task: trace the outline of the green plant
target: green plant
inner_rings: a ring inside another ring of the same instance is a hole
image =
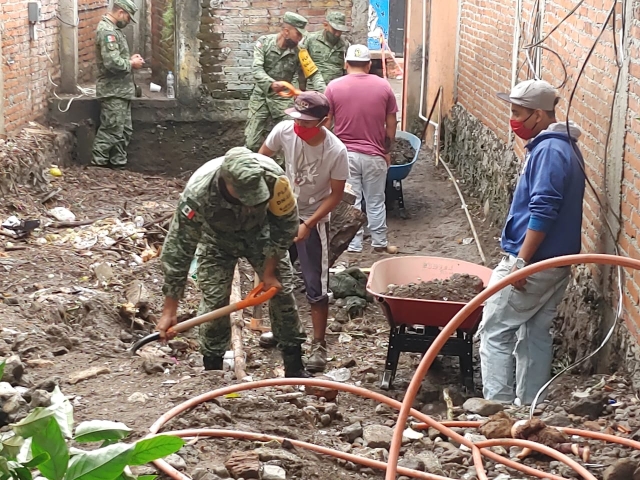
[[[49,480],[151,480],[156,476],[150,475],[137,477],[131,473],[129,466],[142,465],[175,452],[182,447],[184,441],[177,437],[166,435],[159,435],[129,443],[120,442],[132,432],[124,423],[98,420],[83,422],[77,426],[73,436],[73,407],[57,386],[53,393],[51,406],[46,408],[38,407],[18,423],[11,425],[11,431],[0,435],[0,480],[32,480],[36,469],[40,475]],[[78,444],[101,442],[100,448],[91,450],[85,450],[69,447],[68,442],[72,440]],[[4,368],[4,361],[0,365],[0,379]]]

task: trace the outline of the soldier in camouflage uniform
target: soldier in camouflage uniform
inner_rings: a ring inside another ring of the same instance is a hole
[[[96,86],[96,96],[101,104],[100,126],[94,139],[92,164],[96,166],[123,168],[127,161],[126,150],[133,132],[131,118],[131,108],[130,103],[135,94],[132,70],[141,68],[145,62],[138,53],[130,57],[128,45],[122,29],[130,22],[135,22],[134,16],[138,9],[132,0],[115,0],[112,9],[104,16],[98,25],[95,44],[98,67],[98,76]]]
[[[263,281],[266,289],[274,286],[280,290],[269,302],[272,329],[283,356],[286,376],[291,377],[309,376],[303,367],[301,347],[306,338],[299,316],[293,293],[293,271],[287,251],[299,229],[298,211],[294,195],[284,171],[270,158],[254,153],[243,147],[237,147],[228,151],[225,156],[207,162],[194,173],[182,194],[163,247],[161,257],[165,280],[163,291],[165,298],[164,311],[157,326],[162,338],[167,338],[166,330],[175,324],[178,301],[182,298],[191,261],[197,248],[198,284],[203,296],[198,313],[203,314],[229,304],[234,271],[238,258],[245,257]],[[231,335],[230,318],[226,316],[200,326],[199,336],[205,370],[222,370],[223,356],[229,347]]]
[[[340,12],[333,11],[327,13],[323,30],[309,34],[304,43],[320,72],[326,85],[331,81],[344,75],[345,56],[349,45],[348,41],[342,38],[342,33],[348,31],[346,24],[346,18],[344,14]],[[314,85],[309,85],[308,90],[315,90]]]
[[[284,24],[280,33],[262,36],[257,39],[254,49],[253,71],[255,83],[249,102],[249,110],[247,123],[245,129],[245,145],[251,150],[257,152],[263,142],[270,127],[285,118],[284,110],[292,106],[293,102],[291,98],[282,98],[276,94],[284,88],[280,82],[292,82],[295,74],[299,73],[300,78],[306,78],[309,85],[316,90],[323,91],[326,85],[312,61],[301,64],[300,56],[305,54],[307,50],[301,50],[298,45],[305,35],[305,28],[308,22],[303,16],[287,11],[282,19]]]

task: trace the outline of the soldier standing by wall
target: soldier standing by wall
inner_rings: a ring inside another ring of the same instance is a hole
[[[311,57],[318,68],[326,85],[331,81],[344,75],[345,73],[344,67],[346,51],[349,45],[347,40],[342,38],[342,33],[349,30],[346,24],[346,16],[340,12],[333,11],[327,13],[323,30],[309,34],[304,43],[308,50]],[[314,90],[311,84],[309,90]]]
[[[127,162],[126,149],[133,133],[131,117],[131,100],[135,95],[132,70],[141,68],[145,62],[138,53],[131,56],[123,30],[130,22],[136,23],[134,17],[138,9],[132,0],[115,0],[112,8],[102,19],[97,27],[96,40],[96,57],[98,65],[98,77],[96,85],[96,94],[101,106],[100,125],[94,141],[92,165],[106,167],[123,168]]]
[[[284,110],[292,105],[292,99],[279,97],[277,93],[285,89],[281,82],[287,82],[291,83],[296,73],[300,73],[309,82],[309,86],[315,90],[323,91],[326,85],[306,50],[298,47],[299,42],[304,38],[307,22],[306,18],[293,12],[286,12],[283,18],[284,25],[279,33],[262,36],[257,40],[254,50],[253,72],[255,83],[249,102],[249,111],[247,123],[245,129],[245,145],[251,150],[257,152],[265,138],[270,126],[284,119]]]
[[[303,377],[310,376],[303,367],[301,346],[307,338],[299,318],[293,291],[293,271],[287,251],[300,229],[296,200],[284,171],[271,159],[238,146],[228,151],[225,156],[207,162],[194,173],[181,196],[162,250],[161,259],[165,280],[163,290],[165,301],[162,315],[157,328],[162,338],[167,338],[167,329],[177,323],[176,313],[179,301],[183,296],[190,265],[197,248],[197,281],[202,294],[199,315],[229,305],[234,270],[239,257],[245,257],[265,284],[265,290],[274,287],[279,291],[270,301],[270,314],[274,337],[282,353],[286,377]],[[202,325],[199,332],[201,349],[205,370],[222,370],[223,356],[228,349],[231,336],[230,318],[227,316]]]

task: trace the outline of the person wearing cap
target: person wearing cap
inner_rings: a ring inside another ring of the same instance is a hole
[[[297,235],[289,251],[292,261],[299,260],[310,309],[313,328],[313,340],[306,364],[307,371],[323,372],[327,363],[327,353],[325,337],[329,310],[328,292],[329,270],[329,224],[330,214],[341,201],[349,171],[347,148],[335,135],[326,128],[330,107],[326,96],[316,91],[302,92],[295,100],[294,106],[284,111],[292,120],[286,120],[275,126],[260,149],[259,153],[272,157],[279,152],[283,152],[286,171],[298,203],[300,223]],[[264,333],[260,340],[261,345],[268,346],[272,337],[271,333]]]
[[[334,124],[334,133],[344,143],[348,150],[350,169],[349,183],[356,196],[355,206],[360,209],[364,198],[372,246],[375,252],[394,254],[398,252],[397,247],[389,245],[387,237],[385,194],[387,171],[390,164],[390,152],[396,135],[398,106],[395,96],[387,80],[370,74],[371,60],[369,49],[363,45],[352,45],[348,48],[345,60],[347,75],[336,79],[329,83],[325,92],[331,107],[330,117]],[[354,253],[362,252],[364,232],[362,228],[351,242],[347,251]]]
[[[346,17],[344,13],[333,11],[327,13],[324,23],[324,29],[313,33],[309,34],[304,42],[309,51],[323,78],[325,84],[329,85],[329,82],[344,75],[344,65],[346,52],[348,48],[348,43],[342,36],[343,32],[348,32],[349,30],[346,24]]]
[[[131,22],[137,23],[134,17],[138,9],[132,0],[115,0],[111,9],[98,24],[95,43],[98,72],[96,86],[96,95],[101,105],[100,124],[93,143],[92,165],[103,167],[123,168],[127,162],[126,149],[133,133],[131,117],[131,100],[135,95],[135,90],[132,70],[142,68],[145,60],[138,54],[130,55],[126,38],[122,30]]]
[[[585,186],[584,162],[577,143],[581,133],[575,124],[556,121],[555,108],[559,100],[556,90],[547,82],[540,80],[527,80],[516,85],[509,94],[499,92],[498,97],[511,105],[510,127],[516,135],[527,142],[525,162],[515,190],[509,213],[501,237],[501,247],[505,255],[493,272],[490,283],[494,283],[511,273],[530,264],[555,257],[579,253],[581,249],[582,204]],[[498,292],[487,301],[479,329],[481,366],[484,397],[491,400],[519,405],[531,405],[541,387],[550,379],[553,351],[553,339],[550,331],[555,315],[569,281],[570,267],[563,267],[545,270],[531,275]]]
[[[275,339],[282,354],[286,377],[309,376],[303,367],[301,346],[307,339],[299,318],[293,291],[293,271],[289,257],[288,250],[299,230],[297,204],[285,172],[271,159],[242,147],[235,147],[223,156],[207,162],[193,174],[181,196],[162,249],[161,260],[164,276],[163,292],[165,296],[163,312],[157,328],[163,340],[171,337],[170,327],[176,324],[177,303],[183,296],[190,266],[195,252],[198,266],[197,279],[202,298],[198,315],[229,305],[234,270],[239,257],[245,257],[264,283],[265,290],[275,286],[279,291],[269,302],[270,317]],[[229,347],[231,335],[230,318],[227,316],[200,326],[199,337],[205,370],[222,370],[223,356]]]
[[[254,87],[250,96],[248,118],[245,129],[245,146],[251,150],[257,152],[265,138],[267,133],[274,124],[284,119],[284,110],[292,105],[292,99],[276,95],[286,88],[281,82],[291,83],[296,73],[305,78],[308,87],[322,92],[326,86],[319,71],[305,48],[299,48],[299,44],[306,33],[307,21],[305,17],[293,12],[286,12],[283,18],[283,26],[279,33],[259,37],[254,48],[254,57],[252,69],[254,77]]]

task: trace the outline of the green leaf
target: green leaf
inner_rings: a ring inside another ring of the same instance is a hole
[[[6,362],[6,360],[2,360],[2,362],[0,362],[0,382],[3,376],[4,371]]]
[[[41,407],[37,407],[25,418],[16,424],[12,425],[14,432],[25,439],[33,436],[45,428],[53,416],[53,411]]]
[[[81,423],[76,429],[74,440],[79,443],[84,443],[101,441],[106,440],[110,441],[123,439],[128,436],[131,431],[124,423],[100,420],[94,420]]]
[[[55,418],[51,417],[45,429],[33,436],[31,449],[33,454],[36,458],[43,453],[47,453],[50,457],[48,460],[40,464],[38,468],[43,476],[50,480],[63,480],[69,461],[69,452],[59,424]]]
[[[19,464],[16,465],[12,470],[14,477],[18,479],[19,480],[33,480],[33,478],[29,469],[24,467]]]
[[[6,458],[0,456],[0,474],[2,474],[2,477],[0,477],[1,478],[4,478],[5,475],[10,475],[10,471],[8,466],[8,462]]]
[[[125,467],[129,462],[133,448],[132,444],[119,443],[95,450],[76,455],[71,458],[65,480],[114,480],[122,473]]]
[[[14,434],[7,438],[2,440],[2,446],[3,456],[11,460],[16,459],[25,440],[21,437]]]
[[[51,400],[51,404],[47,409],[52,411],[61,428],[62,433],[65,438],[72,438],[73,422],[73,406],[60,390],[58,386],[56,386],[52,394]]]
[[[159,476],[157,475],[140,475],[142,476],[138,476],[138,480],[153,480]]]
[[[121,474],[114,480],[137,480],[137,479],[136,475],[134,475],[129,467],[130,466],[126,466]]]
[[[167,435],[159,435],[146,439],[140,440],[135,443],[135,447],[129,463],[131,465],[142,465],[176,452],[185,444],[184,440],[178,437]]]
[[[33,458],[29,462],[22,464],[27,468],[34,468],[47,461],[50,459],[50,455],[46,452],[43,452]]]

